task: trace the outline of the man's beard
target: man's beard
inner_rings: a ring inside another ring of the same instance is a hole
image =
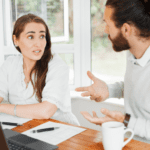
[[[118,36],[113,39],[112,40],[109,34],[108,37],[110,40],[111,40],[114,51],[119,52],[120,52],[124,50],[129,50],[131,48],[127,40],[124,38],[122,33],[121,32],[117,35]]]

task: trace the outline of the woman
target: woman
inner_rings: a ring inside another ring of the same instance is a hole
[[[14,26],[13,35],[13,41],[16,48],[22,55],[11,57],[8,58],[0,68],[0,103],[4,100],[9,102],[11,104],[0,104],[0,112],[25,118],[36,119],[46,119],[51,118],[72,124],[79,125],[78,121],[71,111],[71,103],[68,84],[68,66],[62,61],[58,55],[52,55],[51,50],[51,45],[49,29],[43,20],[39,17],[32,14],[28,14],[21,17],[17,20]]]

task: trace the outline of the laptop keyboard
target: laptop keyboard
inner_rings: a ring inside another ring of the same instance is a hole
[[[26,147],[16,143],[9,140],[7,140],[8,145],[9,149],[10,150],[32,150],[34,149],[28,148]]]

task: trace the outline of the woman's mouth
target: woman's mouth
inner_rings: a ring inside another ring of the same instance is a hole
[[[43,51],[39,50],[36,50],[32,52],[36,55],[37,55],[41,53]]]

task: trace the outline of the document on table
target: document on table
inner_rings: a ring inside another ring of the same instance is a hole
[[[33,128],[22,133],[23,134],[27,135],[36,139],[38,139],[42,141],[46,142],[50,144],[56,145],[70,138],[75,135],[80,133],[86,130],[87,129],[79,128],[81,127],[76,127],[72,126],[59,123],[49,122],[51,121],[47,122],[34,128]],[[49,128],[51,127],[59,127],[59,129],[57,129],[50,131],[43,132],[37,133],[31,133],[32,130],[36,130],[45,128]]]
[[[15,116],[9,115],[4,113],[0,113],[0,122],[5,122],[18,123],[22,123],[22,124],[31,120],[33,119],[30,119],[22,118]],[[5,129],[11,129],[17,126],[3,125],[2,123],[2,128]]]

